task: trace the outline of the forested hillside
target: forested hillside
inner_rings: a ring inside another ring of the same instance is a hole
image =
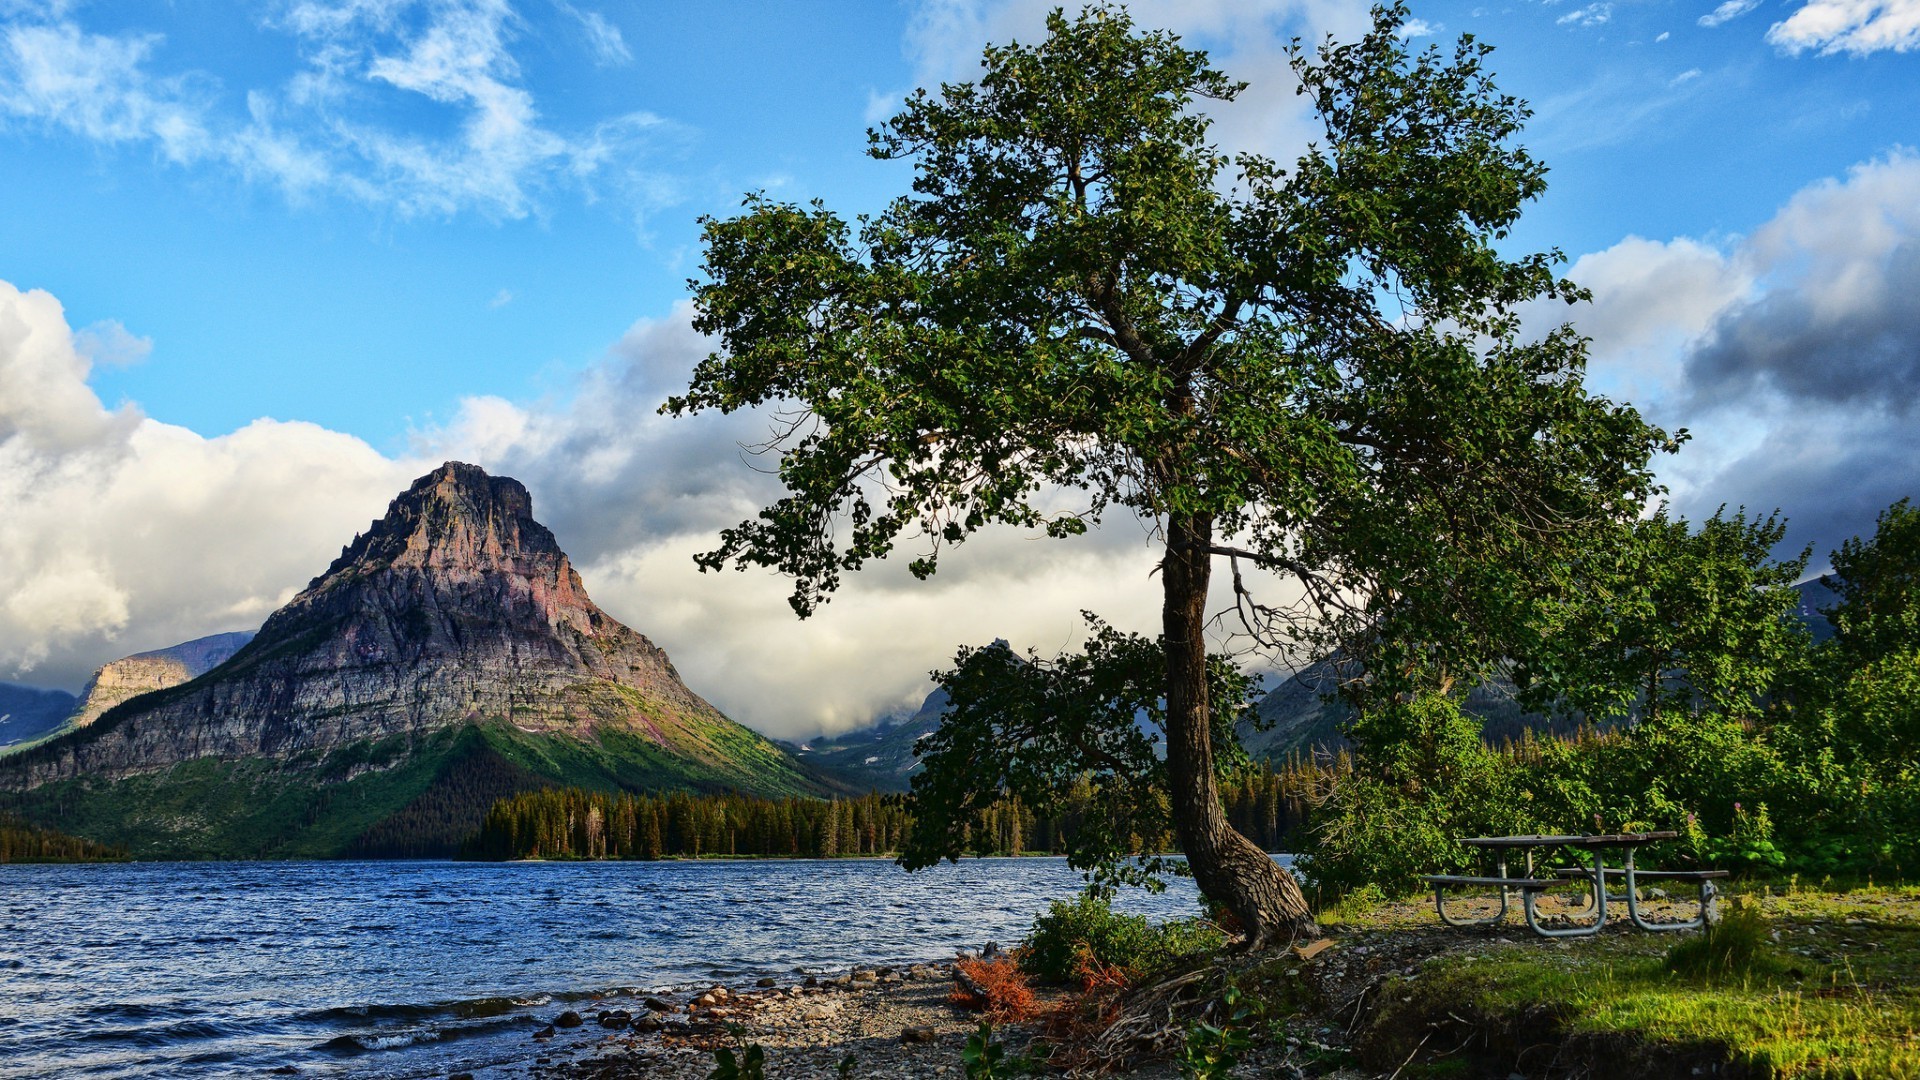
[[[126,850],[38,827],[7,814],[0,813],[0,863],[19,862],[71,862],[119,860],[127,858]]]
[[[489,860],[529,858],[632,859],[714,856],[821,857],[889,855],[903,849],[913,823],[903,796],[874,793],[849,799],[762,798],[740,795],[632,795],[573,789],[524,792],[494,804],[479,832],[462,846],[462,858]],[[1014,798],[981,813],[971,829],[976,854],[1064,854],[1077,828],[1100,809],[1093,805],[1091,788],[1083,784],[1072,793],[1063,814],[1040,816]],[[1283,850],[1289,829],[1301,819],[1302,804],[1286,796],[1286,779],[1268,769],[1251,772],[1226,791],[1228,815],[1237,828],[1269,850]],[[1176,847],[1170,835],[1139,838],[1141,851],[1168,851]]]

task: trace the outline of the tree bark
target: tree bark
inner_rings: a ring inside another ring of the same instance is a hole
[[[1227,822],[1219,796],[1211,734],[1204,628],[1211,569],[1212,518],[1206,515],[1169,515],[1167,551],[1161,566],[1164,593],[1163,624],[1167,666],[1167,766],[1174,827],[1202,895],[1226,908],[1239,922],[1244,934],[1235,946],[1253,952],[1288,940],[1318,937],[1317,924],[1296,879]]]

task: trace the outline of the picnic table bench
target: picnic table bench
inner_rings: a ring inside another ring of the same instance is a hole
[[[1625,902],[1631,923],[1644,930],[1663,932],[1701,927],[1714,918],[1718,879],[1728,876],[1726,871],[1640,870],[1633,863],[1637,847],[1678,836],[1674,831],[1653,831],[1589,835],[1528,835],[1458,838],[1463,845],[1490,851],[1496,858],[1497,874],[1484,876],[1443,874],[1423,875],[1422,879],[1434,887],[1436,912],[1444,923],[1455,926],[1491,925],[1503,921],[1507,913],[1511,894],[1518,893],[1527,926],[1535,932],[1549,938],[1597,935],[1607,922],[1609,903]],[[1640,912],[1638,890],[1641,881],[1693,882],[1699,889],[1699,908],[1694,919],[1671,922],[1649,922]],[[1552,887],[1581,881],[1588,886],[1587,906],[1595,911],[1592,923],[1558,927],[1544,925],[1535,906],[1539,895]],[[1448,888],[1498,888],[1499,910],[1489,918],[1460,918],[1448,914],[1445,901]],[[1545,850],[1574,850],[1592,853],[1593,866],[1558,867],[1541,876],[1534,872],[1535,853]],[[1525,853],[1526,872],[1520,876],[1508,873],[1507,853],[1515,850]],[[1621,867],[1606,866],[1605,853],[1612,848],[1624,851]],[[1609,880],[1623,881],[1625,889],[1617,894],[1609,890]]]

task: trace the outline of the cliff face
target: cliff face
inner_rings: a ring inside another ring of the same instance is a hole
[[[611,733],[654,747],[662,768],[686,762],[711,780],[748,790],[805,790],[811,782],[772,744],[729,720],[683,684],[662,649],[597,608],[550,531],[533,519],[530,495],[520,482],[450,462],[415,483],[308,588],[269,618],[254,638],[224,662],[187,683],[135,697],[103,712],[90,727],[9,760],[0,771],[0,786],[26,788],[74,778],[117,778],[150,773],[193,760],[315,762],[342,747],[398,737],[410,739],[467,722],[507,725],[521,734],[600,740]]]
[[[108,663],[97,670],[81,692],[79,703],[70,720],[74,727],[89,725],[108,709],[141,694],[180,685],[218,666],[254,637],[252,630],[212,635],[163,649],[136,654]]]

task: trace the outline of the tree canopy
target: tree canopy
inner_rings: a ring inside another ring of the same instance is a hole
[[[1400,34],[1405,7],[1377,7],[1372,30],[1356,42],[1292,47],[1292,69],[1325,135],[1289,167],[1251,153],[1228,160],[1210,141],[1205,102],[1231,100],[1243,88],[1169,33],[1137,30],[1123,8],[1051,15],[1044,41],[987,48],[978,81],[918,91],[870,138],[873,157],[914,163],[912,190],[869,219],[750,195],[741,216],[707,222],[695,326],[720,342],[669,412],[779,405],[780,500],[724,534],[702,566],[770,566],[793,578],[795,611],[810,614],[849,573],[909,542],[916,575],[934,574],[943,549],[995,524],[1073,537],[1116,511],[1147,521],[1163,544],[1161,662],[1146,672],[1162,707],[1168,809],[1202,890],[1237,915],[1253,945],[1312,925],[1294,882],[1224,823],[1219,808],[1206,607],[1214,559],[1231,567],[1240,630],[1255,644],[1306,655],[1354,655],[1382,694],[1475,671],[1524,647],[1579,584],[1581,569],[1650,496],[1649,453],[1672,443],[1629,408],[1586,392],[1583,339],[1565,326],[1533,339],[1520,334],[1521,302],[1583,295],[1554,273],[1557,251],[1511,256],[1500,249],[1523,204],[1543,191],[1545,169],[1513,141],[1528,110],[1495,87],[1480,43],[1412,51]],[[994,748],[1016,760],[1052,752],[1044,738]],[[1005,688],[1028,694],[1060,687],[1008,671]],[[925,790],[966,780],[928,774]],[[1278,591],[1262,595],[1260,576],[1279,575]]]

